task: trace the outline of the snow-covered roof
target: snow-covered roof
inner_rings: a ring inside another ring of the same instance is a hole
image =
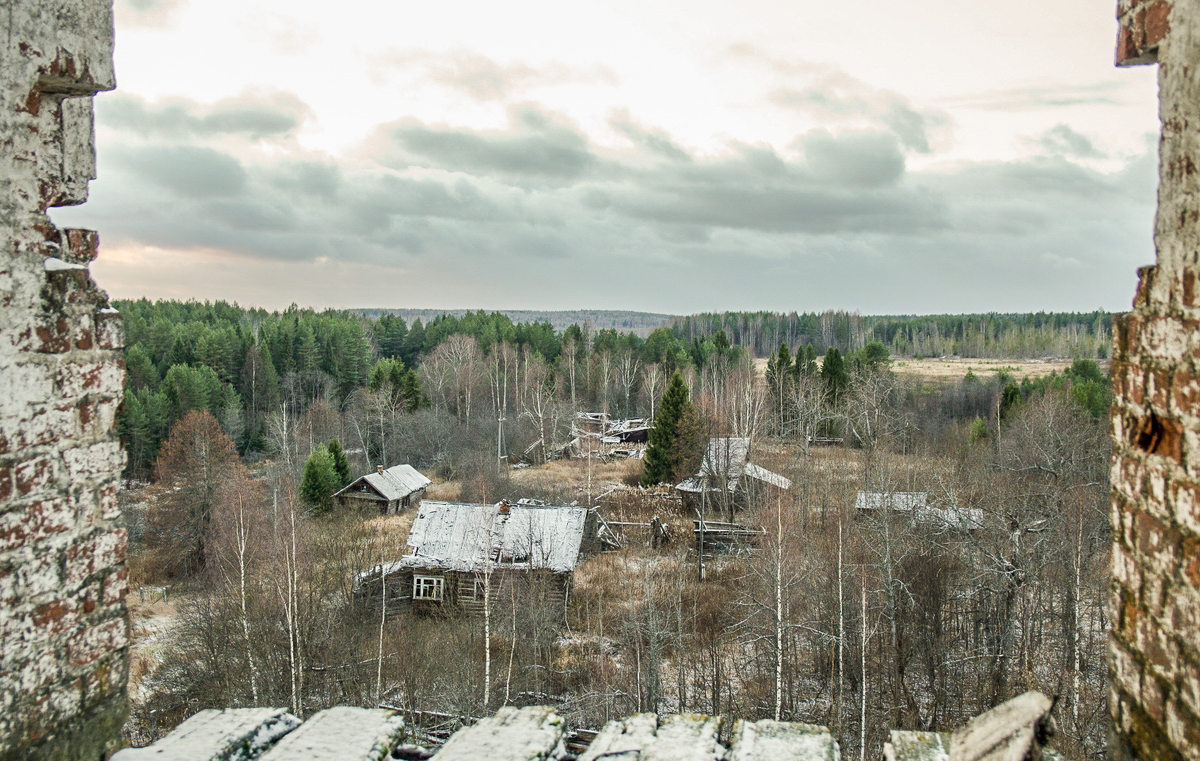
[[[750,448],[750,438],[711,438],[708,443],[698,476],[716,476],[723,475],[735,482],[744,471]]]
[[[359,491],[358,485],[364,481],[389,502],[401,499],[433,482],[408,464],[400,464],[387,469],[364,475],[334,495],[337,496],[348,491]]]
[[[927,492],[871,492],[859,491],[856,496],[855,509],[860,510],[873,510],[886,509],[896,511],[908,511],[924,508],[927,503]]]
[[[745,467],[744,474],[749,477],[768,483],[784,490],[791,489],[792,482],[787,478],[752,463],[747,463]]]
[[[913,521],[930,524],[937,524],[946,528],[971,531],[981,529],[985,518],[981,509],[960,507],[952,505],[943,509],[928,505],[928,492],[868,492],[858,491],[856,499],[855,508],[859,510],[886,510],[911,514]]]
[[[791,481],[787,478],[752,463],[748,462],[750,438],[713,438],[709,440],[699,472],[676,486],[679,491],[698,493],[706,489],[710,491],[722,490],[717,480],[722,476],[726,478],[725,491],[732,492],[736,490],[740,479],[743,475],[775,486],[785,490],[790,489]]]
[[[490,559],[493,567],[521,567],[566,572],[573,570],[577,564],[583,540],[587,509],[580,506],[510,505],[505,513],[500,506],[426,501],[421,504],[407,540],[413,552],[399,561],[403,566],[434,567],[463,571],[482,571]]]

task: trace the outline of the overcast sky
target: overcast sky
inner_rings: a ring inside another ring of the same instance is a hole
[[[668,312],[848,309],[871,313],[1128,309],[1137,266],[1152,262],[1157,120],[1154,68],[1114,69],[1115,2],[1088,0],[859,0],[853,3],[768,0],[515,0],[488,2],[365,0],[288,4],[273,0],[117,0],[117,91],[97,97],[98,174],[87,206],[54,211],[57,223],[100,229],[103,249],[92,271],[113,297],[226,299],[259,306],[616,309]]]

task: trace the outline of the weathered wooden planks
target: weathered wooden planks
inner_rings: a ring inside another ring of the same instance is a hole
[[[152,745],[145,748],[130,748],[120,751],[113,756],[112,761],[233,761],[250,761],[257,758],[277,741],[300,725],[301,721],[282,708],[247,708],[221,710],[209,709],[198,712]]]

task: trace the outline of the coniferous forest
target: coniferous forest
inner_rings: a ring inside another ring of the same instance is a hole
[[[845,313],[814,315],[723,314],[678,318],[645,336],[576,324],[560,330],[481,311],[408,323],[395,315],[299,309],[270,312],[230,304],[118,302],[126,320],[128,387],[118,423],[128,456],[126,500],[135,604],[134,710],[127,732],[140,745],[204,706],[285,705],[304,717],[330,704],[383,705],[433,713],[452,724],[509,705],[552,704],[573,726],[599,728],[609,718],[644,711],[689,711],[828,724],[848,752],[877,754],[889,728],[947,729],[1028,688],[1061,696],[1059,748],[1085,755],[1102,747],[1104,722],[1104,582],[1108,548],[1106,411],[1112,395],[1102,360],[1109,330],[1103,314],[867,318]],[[357,476],[403,462],[434,479],[428,498],[485,504],[523,499],[587,506],[614,527],[615,541],[577,566],[565,598],[556,597],[539,576],[498,590],[485,615],[396,613],[363,602],[356,574],[402,556],[412,513],[384,517],[343,510],[328,497]],[[692,510],[671,487],[698,471],[711,437],[749,438],[753,464],[785,478],[791,487],[705,508],[748,530],[746,543],[697,554]],[[580,411],[653,421],[643,458],[626,459],[571,445]],[[936,381],[906,372],[919,354],[980,357],[979,369]],[[920,495],[920,508],[880,509],[894,494]],[[1017,358],[1061,358],[1042,372],[1021,371]],[[981,365],[984,357],[1013,358],[1006,364]]]

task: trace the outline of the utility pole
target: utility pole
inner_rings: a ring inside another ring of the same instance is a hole
[[[500,464],[503,457],[502,435],[503,431],[503,424],[505,421],[502,409],[498,414],[497,452],[497,468],[498,472],[502,472],[502,468]]]

